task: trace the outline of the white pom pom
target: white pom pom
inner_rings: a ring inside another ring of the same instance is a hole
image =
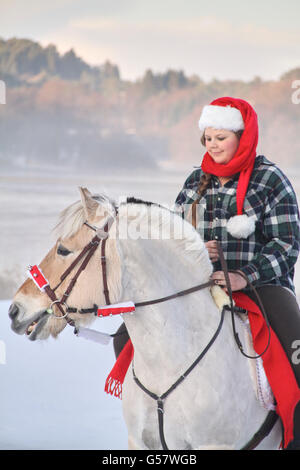
[[[237,215],[230,218],[227,223],[227,230],[233,237],[238,238],[248,238],[255,230],[255,221],[254,219],[249,217],[245,214],[241,215]]]

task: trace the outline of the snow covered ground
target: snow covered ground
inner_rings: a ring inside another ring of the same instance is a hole
[[[104,393],[105,379],[114,363],[112,343],[106,347],[75,336],[72,328],[66,328],[58,339],[50,339],[44,342],[30,342],[27,338],[17,335],[10,330],[10,324],[7,313],[11,301],[0,301],[0,449],[73,449],[127,449],[127,434],[122,415],[122,401]],[[96,326],[100,331],[114,332],[118,325],[118,319],[105,319],[99,320]]]

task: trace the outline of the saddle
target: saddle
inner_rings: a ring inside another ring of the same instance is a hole
[[[243,342],[245,351],[249,358],[247,362],[249,367],[253,385],[253,389],[257,399],[262,407],[268,411],[277,409],[274,403],[274,396],[265,372],[263,364],[262,357],[257,357],[254,359],[249,359],[256,356],[254,348],[250,325],[247,315],[237,312],[235,313],[243,333]],[[220,286],[214,285],[211,289],[211,295],[217,307],[221,312],[224,306],[230,306],[230,299],[228,295]]]
[[[290,363],[282,346],[277,336],[270,326],[266,321],[266,315],[262,313],[261,309],[245,294],[241,292],[231,292],[230,302],[234,302],[235,307],[246,310],[247,317],[243,320],[248,327],[251,333],[250,340],[250,348],[254,350],[257,356],[249,360],[261,360],[261,362],[256,362],[260,367],[256,372],[257,389],[257,395],[263,406],[270,407],[276,403],[275,409],[281,420],[283,427],[283,447],[285,448],[293,439],[293,435],[294,425],[293,420],[295,408],[300,399],[300,390]],[[220,293],[215,289],[216,304],[224,301],[224,297],[219,297]],[[243,354],[247,357],[249,356],[244,352],[239,339],[237,342]],[[235,330],[234,334],[236,338]]]

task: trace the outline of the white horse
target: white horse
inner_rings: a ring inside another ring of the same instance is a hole
[[[120,204],[116,215],[114,202],[103,196],[92,196],[88,190],[81,188],[81,201],[73,204],[62,213],[58,227],[58,241],[39,265],[52,288],[57,285],[55,293],[60,300],[79,265],[61,282],[60,277],[94,236],[93,227],[100,237],[106,237],[103,227],[108,220],[111,224],[106,242],[106,259],[107,281],[111,304],[129,300],[136,302],[160,298],[209,281],[213,269],[205,245],[194,228],[177,214],[156,204],[133,200]],[[258,400],[251,362],[241,354],[233,339],[231,320],[227,312],[221,331],[203,358],[186,378],[169,394],[164,403],[163,424],[164,438],[169,449],[240,449],[248,442],[264,421],[267,411]],[[140,382],[153,393],[160,397],[186,371],[210,341],[217,329],[220,321],[220,308],[212,297],[211,289],[207,287],[187,295],[164,302],[137,308],[133,315],[125,313],[123,317],[134,348],[134,371]],[[67,319],[85,327],[95,318],[93,314],[70,313],[64,319],[57,303],[51,306],[56,315],[48,314],[50,302],[47,292],[41,292],[32,280],[27,279],[15,295],[9,313],[14,331],[19,334],[26,334],[30,340],[45,339],[50,335],[57,336],[67,324]],[[129,449],[162,449],[158,425],[157,403],[137,385],[133,375],[133,368],[129,367],[123,386],[123,412],[128,431]],[[99,247],[80,276],[65,304],[82,308],[105,304],[102,283]],[[277,421],[270,434],[257,448],[261,449],[278,449],[281,439],[280,425]]]

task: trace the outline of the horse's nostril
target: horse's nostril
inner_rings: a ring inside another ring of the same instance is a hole
[[[9,309],[9,313],[8,313],[10,318],[13,319],[15,319],[17,316],[19,312],[19,307],[15,304],[14,303],[12,304],[11,305]]]

